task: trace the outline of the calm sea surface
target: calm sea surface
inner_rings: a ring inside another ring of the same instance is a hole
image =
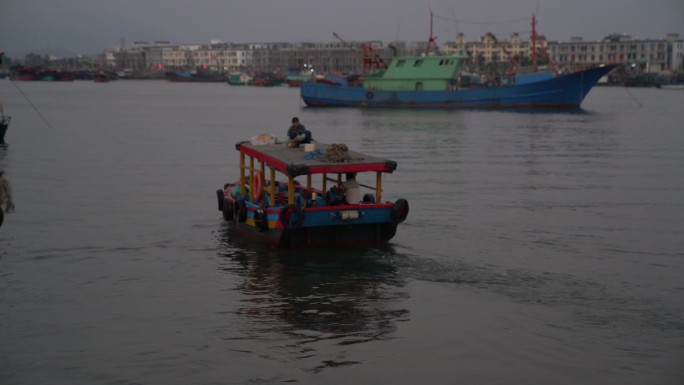
[[[12,186],[16,207],[0,229],[0,384],[362,384],[684,384],[684,92],[652,89],[594,88],[580,112],[408,111],[304,108],[297,89],[139,81],[49,83],[1,81],[0,100],[13,119],[0,153],[0,164]],[[230,238],[216,205],[215,190],[237,177],[238,156],[233,144],[264,132],[282,137],[296,114],[319,141],[346,144],[360,151],[397,160],[399,170],[385,179],[385,199],[407,198],[412,211],[387,248],[276,252]]]

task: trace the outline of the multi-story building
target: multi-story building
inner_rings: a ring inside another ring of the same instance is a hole
[[[605,63],[626,63],[645,72],[658,72],[682,70],[682,56],[684,43],[676,32],[667,35],[666,39],[650,39],[638,40],[624,34],[612,34],[599,41],[593,42],[585,41],[580,37],[573,37],[570,42],[558,42],[550,44],[551,57],[559,66],[570,69],[587,67]]]
[[[362,44],[341,42],[319,43],[258,43],[240,44],[213,42],[209,44],[189,44],[172,46],[167,42],[136,42],[133,46],[125,48],[121,47],[111,51],[118,67],[136,71],[153,70],[184,71],[201,69],[228,72],[244,71],[255,72],[266,71],[284,74],[296,69],[311,68],[320,73],[335,71],[346,73],[360,71],[363,67],[362,47],[370,48],[380,58],[386,59],[393,55],[410,55],[423,54],[428,47],[427,42],[391,42],[373,41]],[[444,44],[441,50],[446,53],[465,52],[471,57],[471,64],[480,67],[494,64],[497,70],[511,66],[524,67],[532,65],[533,52],[536,48],[537,65],[541,66],[547,63],[566,71],[607,63],[626,63],[644,72],[681,71],[684,59],[684,42],[677,33],[668,34],[666,39],[636,40],[627,35],[611,35],[598,42],[586,42],[577,37],[568,42],[550,42],[543,36],[537,36],[534,42],[522,39],[516,32],[507,40],[500,40],[491,34],[484,35],[477,41],[467,41],[464,34],[459,34],[455,41]]]
[[[545,37],[542,35],[537,36],[535,45],[530,41],[522,40],[519,34],[515,33],[511,35],[510,40],[501,41],[492,34],[488,34],[481,36],[479,41],[467,41],[464,34],[459,33],[456,38],[455,42],[449,42],[445,44],[443,48],[444,52],[449,53],[465,52],[476,64],[483,65],[487,63],[507,62],[516,63],[516,65],[521,65],[528,64],[532,57],[533,49],[536,49],[541,59],[543,55],[548,49],[548,43]]]
[[[580,37],[574,37],[568,42],[549,42],[542,36],[538,36],[536,42],[538,58],[541,62],[550,60],[558,68],[569,71],[607,63],[625,63],[637,68],[642,72],[683,71],[684,41],[675,33],[671,33],[664,39],[653,39],[637,40],[628,35],[612,34],[600,41],[585,41]],[[510,40],[500,41],[490,34],[482,36],[479,41],[468,42],[463,34],[459,34],[454,42],[444,44],[444,52],[467,52],[473,61],[480,64],[497,63],[515,60],[519,66],[530,62],[533,50],[531,41],[523,41],[517,33],[511,36]]]

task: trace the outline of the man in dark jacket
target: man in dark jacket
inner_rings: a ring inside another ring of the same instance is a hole
[[[298,117],[292,117],[292,124],[286,133],[289,139],[288,147],[297,147],[303,143],[310,143],[312,139],[312,135],[310,131],[306,129],[304,125],[300,123]]]

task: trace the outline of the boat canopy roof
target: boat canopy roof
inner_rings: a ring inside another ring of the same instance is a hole
[[[375,171],[391,173],[397,168],[397,163],[391,160],[375,157],[350,150],[346,151],[344,159],[337,159],[325,155],[335,152],[344,145],[314,142],[315,150],[310,152],[305,152],[304,147],[294,148],[289,148],[287,143],[280,143],[261,145],[254,145],[250,141],[236,143],[236,149],[242,153],[258,160],[272,168],[289,176],[294,177],[302,175],[329,173],[367,172]]]

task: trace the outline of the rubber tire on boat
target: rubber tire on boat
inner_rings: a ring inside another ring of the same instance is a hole
[[[279,220],[285,228],[291,229],[300,227],[304,220],[304,211],[301,206],[292,204],[291,204],[282,208],[279,214]],[[296,211],[297,219],[293,222],[290,221],[291,215],[290,211]]]
[[[246,221],[247,219],[247,208],[244,199],[241,199],[236,202],[236,209],[238,221],[242,223]]]
[[[257,228],[261,231],[267,231],[269,230],[268,225],[268,218],[266,212],[261,208],[258,209],[254,211],[254,221]]]
[[[226,198],[226,199],[223,200],[222,205],[222,211],[224,220],[229,221],[233,220],[234,214],[233,207],[231,204],[230,200]]]
[[[219,189],[216,192],[218,204],[218,209],[219,211],[223,211],[224,197],[223,190]]]
[[[373,99],[374,95],[375,94],[371,91],[368,91],[366,94],[366,98],[370,100],[371,99]]]
[[[391,214],[392,220],[396,223],[401,223],[407,218],[409,211],[409,205],[406,199],[400,198],[393,205],[391,210]]]

